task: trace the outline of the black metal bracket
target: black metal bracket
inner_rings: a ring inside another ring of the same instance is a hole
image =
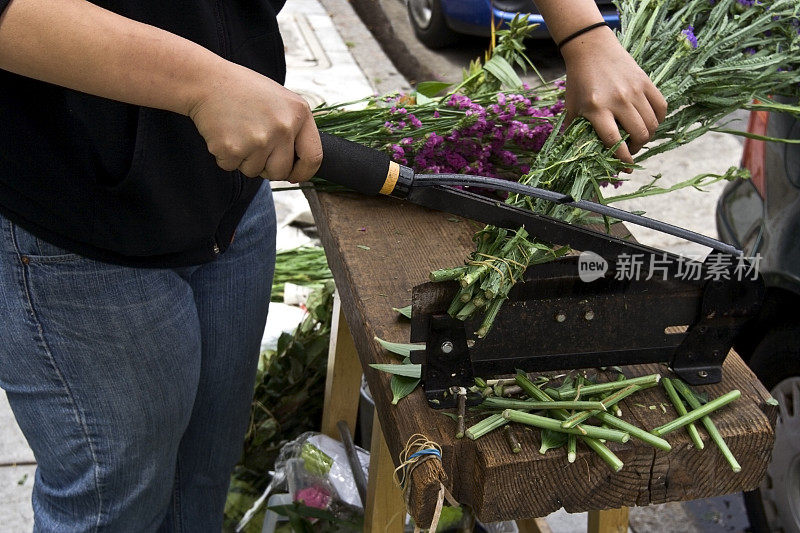
[[[451,392],[452,387],[472,387],[475,383],[465,330],[464,323],[445,314],[437,314],[429,317],[426,349],[412,352],[411,359],[413,363],[422,363],[422,380],[428,401],[434,408],[456,407],[456,398]]]
[[[412,353],[412,362],[422,363],[422,379],[427,398],[433,408],[453,407],[456,401],[450,392],[452,386],[474,386],[474,376],[488,378],[522,369],[529,372],[664,362],[669,364],[678,375],[691,384],[715,383],[722,378],[722,365],[738,333],[746,321],[758,310],[764,292],[762,280],[718,280],[699,283],[672,279],[615,279],[613,272],[588,284],[578,277],[578,257],[568,257],[527,269],[524,282],[515,285],[488,335],[480,340],[474,334],[480,324],[480,318],[464,322],[447,316],[446,311],[458,289],[457,283],[427,283],[414,288],[412,314],[412,342],[426,342],[426,350]]]

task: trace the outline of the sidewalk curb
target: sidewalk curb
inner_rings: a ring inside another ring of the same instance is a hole
[[[371,46],[355,46],[351,48],[351,53],[368,78],[376,87],[379,94],[383,94],[410,89],[410,83],[438,78],[412,54],[401,39],[397,37],[378,0],[319,0],[327,10],[345,41],[368,44]]]

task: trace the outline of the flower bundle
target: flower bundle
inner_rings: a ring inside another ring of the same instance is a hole
[[[498,34],[500,42],[485,62],[473,62],[462,83],[440,98],[434,96],[450,86],[439,82],[420,84],[414,94],[370,99],[364,110],[344,110],[347,104],[317,109],[316,121],[321,130],[388,151],[399,163],[411,166],[417,171],[477,174],[518,180],[522,183],[604,203],[670,192],[683,187],[700,187],[717,181],[746,177],[746,172],[735,167],[717,174],[704,174],[667,189],[657,186],[657,179],[632,194],[606,197],[603,186],[622,182],[619,172],[628,166],[614,157],[615,147],[605,148],[588,121],[581,118],[564,125],[563,81],[532,87],[522,84],[511,65],[528,66],[522,42],[528,30],[527,21],[520,17]],[[794,0],[625,0],[618,3],[621,21],[620,42],[661,90],[669,105],[669,114],[657,130],[652,143],[635,159],[637,163],[692,141],[708,131],[727,131],[717,123],[736,109],[760,109],[800,114],[800,107],[773,102],[772,95],[800,96],[800,5]],[[480,313],[485,317],[477,333],[484,337],[508,294],[529,265],[553,259],[566,251],[556,243],[538,242],[523,234],[488,226],[475,236],[476,250],[463,266],[431,273],[431,280],[458,279],[462,287],[449,311],[463,320]],[[614,223],[578,209],[512,194],[505,202],[572,223]]]

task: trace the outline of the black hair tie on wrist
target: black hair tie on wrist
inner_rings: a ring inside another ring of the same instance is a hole
[[[579,30],[568,36],[557,43],[557,47],[559,50],[568,42],[579,36],[584,34],[594,29],[604,26],[608,26],[607,22],[603,21],[590,25]]]

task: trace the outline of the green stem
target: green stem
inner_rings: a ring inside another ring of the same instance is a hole
[[[580,435],[580,439],[591,449],[600,456],[603,461],[615,472],[619,472],[623,468],[624,464],[610,449],[596,439]],[[517,383],[530,397],[540,401],[553,401],[553,399],[540,389],[522,372],[519,372],[514,376]],[[564,420],[569,417],[569,412],[565,410],[556,410],[551,412],[557,419]]]
[[[740,465],[727,445],[713,422],[708,416],[703,416],[701,420],[712,441],[717,445],[721,452],[728,462],[734,472],[737,473],[741,471]],[[674,385],[676,389],[686,400],[693,409],[699,409],[700,403],[695,395],[683,381],[676,379]]]
[[[578,410],[605,410],[604,403],[597,401],[535,401],[506,398],[489,397],[485,399],[481,406],[491,409],[518,409],[541,410],[571,409]]]
[[[503,431],[512,453],[519,453],[521,450],[521,445],[515,434],[510,426],[506,425],[503,430]]]
[[[592,417],[608,409],[609,408],[628,396],[642,389],[637,385],[630,385],[622,390],[618,391],[604,399],[600,402],[606,407],[603,411],[598,410],[578,412],[571,416],[566,420],[562,422],[561,426],[566,429],[571,428]]]
[[[582,428],[563,428],[557,420],[521,411],[510,409],[506,409],[502,414],[503,417],[511,421],[559,432],[578,435],[584,435],[591,438],[602,439],[623,443],[629,441],[630,434],[621,431],[611,430],[593,426],[582,426]]]
[[[459,278],[467,271],[468,267],[467,266],[458,267],[449,269],[442,269],[430,272],[429,277],[430,281],[435,282],[441,282],[446,281],[455,280]]]
[[[581,396],[589,396],[621,389],[631,385],[637,385],[644,389],[658,384],[661,379],[661,374],[653,374],[645,376],[591,385],[582,386],[579,391]],[[563,400],[576,397],[578,391],[576,388],[563,391],[557,391],[554,389],[547,389],[555,391],[556,397]]]
[[[664,378],[661,382],[666,392],[677,412],[679,416],[683,416],[687,414],[687,410],[683,402],[678,395],[672,382],[669,378]],[[687,431],[696,448],[699,449],[704,449],[704,444],[694,423],[687,424]]]
[[[576,447],[577,449],[577,436],[573,434],[569,434],[567,442],[567,458],[569,463],[573,463],[576,459],[577,455]]]
[[[494,414],[475,424],[466,430],[465,434],[469,439],[474,440],[490,432],[507,424],[508,420],[503,417],[502,414]]]
[[[475,305],[472,301],[468,301],[461,309],[456,315],[456,318],[463,321],[470,317],[475,310],[476,309]]]
[[[487,311],[481,326],[477,332],[477,336],[481,338],[485,337],[491,327],[505,300],[505,298],[496,298],[489,303]]]
[[[665,451],[671,451],[671,446],[667,441],[648,432],[609,413],[600,413],[595,415],[601,422],[620,430],[628,433],[633,437],[638,439],[658,449]]]
[[[661,436],[680,428],[703,417],[741,397],[741,393],[737,388],[727,393],[704,405],[694,409],[683,416],[679,417],[668,423],[654,429],[652,433],[658,436]]]

